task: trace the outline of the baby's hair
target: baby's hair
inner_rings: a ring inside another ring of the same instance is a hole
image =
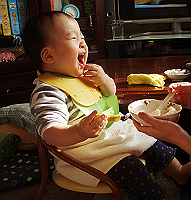
[[[49,39],[49,30],[52,30],[52,26],[54,25],[55,19],[57,17],[63,15],[70,19],[74,19],[72,17],[60,11],[51,11],[47,12],[44,12],[34,16],[29,19],[26,24],[24,30],[22,38],[23,40],[23,46],[26,54],[29,58],[37,67],[40,72],[40,73],[44,73],[43,66],[43,62],[41,58],[41,49],[48,45]]]

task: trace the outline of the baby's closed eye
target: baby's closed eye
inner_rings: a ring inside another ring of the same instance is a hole
[[[70,39],[77,39],[77,37],[75,36]]]

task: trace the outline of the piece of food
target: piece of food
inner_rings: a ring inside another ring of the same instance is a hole
[[[107,118],[108,116],[108,121],[119,121],[121,119],[121,115],[119,114],[115,115],[108,115]],[[103,114],[97,114],[94,119],[94,120],[101,116]]]

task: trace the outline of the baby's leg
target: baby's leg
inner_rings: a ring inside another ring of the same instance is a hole
[[[191,162],[188,163],[184,165],[181,165],[179,161],[175,158],[174,158],[170,164],[161,171],[165,172],[168,175],[172,177],[175,180],[181,185],[183,185],[187,183],[191,176]]]
[[[180,184],[182,185],[187,183],[191,175],[191,164],[190,162],[183,166],[179,163],[179,162],[175,157],[175,152],[173,148],[167,146],[161,142],[159,141],[157,141],[153,146],[146,151],[145,150],[144,154],[151,168],[155,175],[158,171],[160,171],[161,170],[174,179]]]
[[[166,192],[166,189],[155,181],[152,178],[149,173],[147,169],[139,159],[133,156],[130,156],[123,159],[112,168],[107,174],[107,175],[111,177],[121,189],[129,195],[137,200],[149,200],[147,199],[161,200],[163,199]]]

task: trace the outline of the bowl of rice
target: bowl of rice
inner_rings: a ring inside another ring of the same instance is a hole
[[[144,112],[150,114],[155,110],[157,109],[160,104],[163,100],[149,99],[141,99],[143,100],[139,100],[135,101],[128,105],[128,108],[129,112],[133,118],[141,124],[145,126],[149,126],[151,125],[147,123],[140,118],[139,119],[138,113],[140,112]],[[161,112],[160,115],[152,116],[159,119],[160,119],[172,121],[175,121],[180,113],[182,109],[182,106],[175,103],[169,102],[164,108]]]
[[[187,78],[187,77],[190,73],[191,71],[187,69],[169,69],[171,70],[167,70],[164,72],[166,75],[167,76],[174,82],[179,81],[177,82],[182,81]]]

